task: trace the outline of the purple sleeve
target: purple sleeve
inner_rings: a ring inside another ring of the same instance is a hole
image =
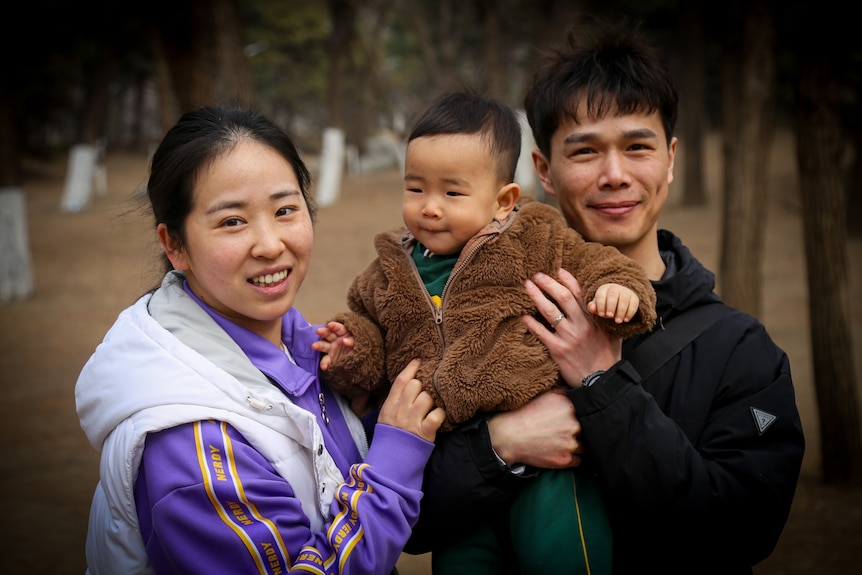
[[[319,532],[312,532],[309,521],[289,484],[274,469],[233,427],[221,422],[203,420],[148,435],[135,491],[136,506],[147,554],[157,574],[233,573],[285,573],[296,568],[313,567],[312,572],[354,574],[391,572],[418,517],[422,472],[433,445],[412,434],[380,424],[365,463],[353,465],[345,482],[339,486],[331,507],[335,519]]]

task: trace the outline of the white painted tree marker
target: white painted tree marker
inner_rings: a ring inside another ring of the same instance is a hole
[[[82,211],[89,203],[93,187],[97,183],[96,179],[100,176],[97,170],[98,150],[96,146],[85,144],[75,144],[70,150],[68,167],[61,206],[64,211],[74,213]]]
[[[323,141],[320,164],[320,174],[317,186],[316,198],[318,206],[323,207],[334,204],[337,200],[339,195],[345,162],[345,136],[343,131],[337,128],[330,127],[323,132]]]
[[[26,206],[25,197],[23,189],[15,187],[0,187],[0,301],[4,302],[29,297],[33,291],[33,281],[28,239]]]

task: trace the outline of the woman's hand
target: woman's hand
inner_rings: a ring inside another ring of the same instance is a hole
[[[599,370],[607,370],[621,359],[622,340],[597,327],[587,312],[579,282],[571,273],[561,269],[559,273],[560,282],[543,273],[536,274],[532,281],[528,280],[524,286],[539,311],[553,328],[549,329],[534,317],[526,316],[522,318],[528,330],[546,346],[551,357],[559,367],[562,378],[572,387],[580,387],[582,378]]]
[[[443,409],[435,406],[433,399],[430,394],[423,390],[421,382],[415,378],[421,360],[415,359],[409,363],[396,378],[380,410],[378,422],[400,428],[410,432],[430,442],[435,442],[437,431],[445,419],[445,413]]]
[[[521,463],[539,468],[558,468],[575,467],[580,464],[583,448],[578,439],[581,429],[573,404],[562,389],[556,388],[541,395],[515,410],[496,414],[488,420],[488,429],[494,451],[510,466],[516,463]]]

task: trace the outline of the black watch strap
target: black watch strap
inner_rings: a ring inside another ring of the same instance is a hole
[[[590,387],[596,384],[600,379],[606,372],[606,370],[599,370],[582,379],[582,383],[583,387]]]

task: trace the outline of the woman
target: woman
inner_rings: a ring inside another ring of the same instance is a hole
[[[290,138],[265,118],[245,109],[206,108],[186,114],[167,134],[152,159],[148,193],[168,271],[161,285],[122,313],[81,372],[76,388],[78,415],[90,441],[101,453],[100,477],[91,510],[86,552],[90,573],[282,573],[296,569],[320,573],[391,573],[418,515],[422,472],[444,415],[414,377],[418,365],[414,362],[400,374],[378,415],[369,446],[365,427],[345,400],[321,384],[317,376],[319,357],[311,348],[317,332],[292,305],[308,269],[312,250],[314,206],[309,194],[310,176]]]

